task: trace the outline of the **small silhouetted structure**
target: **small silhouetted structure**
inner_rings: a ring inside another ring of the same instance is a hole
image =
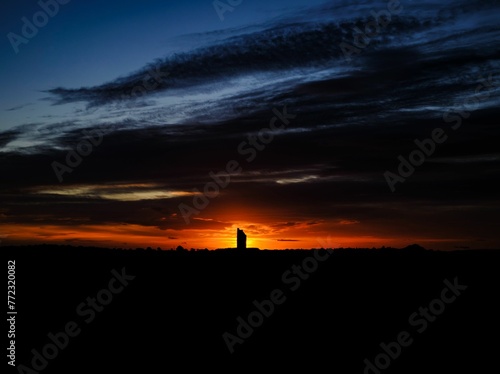
[[[259,251],[259,248],[247,248],[246,243],[247,239],[247,235],[246,235],[243,230],[237,229],[237,244],[236,248],[218,248],[215,250],[220,251],[227,251],[231,252],[235,251],[241,254],[242,252],[240,251],[246,252],[250,252]]]
[[[238,227],[237,232],[237,249],[240,250],[245,250],[246,248],[246,241],[247,237],[243,230],[240,230]]]

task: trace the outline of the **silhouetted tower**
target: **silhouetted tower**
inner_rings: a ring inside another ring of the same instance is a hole
[[[246,249],[246,239],[247,237],[243,230],[240,230],[238,227],[237,232],[237,249]]]

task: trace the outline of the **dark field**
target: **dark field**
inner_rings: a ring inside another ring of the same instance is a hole
[[[109,250],[90,248],[38,246],[34,247],[4,247],[1,251],[7,273],[7,260],[16,260],[16,366],[22,364],[29,368],[18,371],[7,364],[8,372],[33,373],[102,373],[189,372],[199,369],[215,372],[257,372],[402,373],[451,373],[474,368],[471,372],[480,373],[482,368],[495,368],[498,351],[498,296],[500,251],[470,251],[440,252],[420,250],[342,250],[313,252],[308,251],[210,252],[174,252]],[[32,366],[33,348],[41,354],[50,340],[49,332],[58,337],[61,348],[44,350],[52,359],[38,360],[38,370]],[[395,358],[379,356],[378,364],[387,369],[366,369],[365,358],[375,365],[376,357],[384,352],[382,342]],[[406,346],[393,344],[399,337]],[[63,332],[68,324],[72,337]],[[97,298],[94,304],[89,304],[88,297]],[[425,315],[419,307],[430,308]],[[249,314],[254,327],[247,325]]]

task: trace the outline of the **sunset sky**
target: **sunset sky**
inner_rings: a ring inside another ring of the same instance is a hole
[[[496,1],[394,1],[244,0],[234,7],[222,0],[215,7],[212,0],[166,1],[122,1],[72,0],[59,6],[32,38],[23,34],[43,10],[36,0],[0,4],[2,42],[0,46],[0,245],[48,243],[130,248],[149,247],[223,248],[236,246],[236,227],[246,231],[249,246],[272,249],[327,247],[402,247],[415,243],[432,249],[500,248],[500,132],[499,119],[500,4]],[[401,157],[408,160],[418,141],[430,138],[437,128],[447,137],[406,180],[389,187],[387,172],[397,175]],[[363,44],[361,34],[381,11],[392,15]],[[221,177],[217,192],[203,193],[208,185],[214,186],[214,175]],[[231,162],[236,170],[228,179],[226,170]]]

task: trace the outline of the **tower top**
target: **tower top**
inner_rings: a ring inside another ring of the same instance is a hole
[[[247,237],[243,230],[240,230],[238,227],[237,229],[237,249],[246,249],[246,241]]]

